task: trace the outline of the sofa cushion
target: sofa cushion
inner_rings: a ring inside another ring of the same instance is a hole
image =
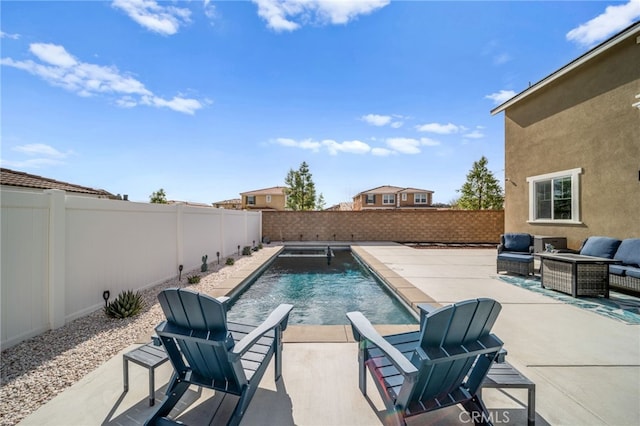
[[[580,252],[581,255],[592,256],[612,259],[616,252],[621,242],[620,240],[608,237],[594,236],[593,237],[589,237],[583,246]]]
[[[632,267],[627,267],[625,272],[627,276],[635,278],[640,279],[640,268]]]
[[[504,239],[504,250],[507,251],[524,252],[528,253],[529,249],[532,244],[532,239],[530,234],[522,233],[507,233],[503,235]]]
[[[624,265],[640,266],[640,238],[630,238],[622,241],[615,254],[614,259],[621,261]]]
[[[625,274],[627,267],[621,265],[617,265],[611,264],[613,265],[609,265],[609,273],[612,274],[621,276],[625,275]]]
[[[498,255],[498,259],[508,261],[516,262],[529,263],[533,262],[533,256],[531,255],[511,253],[502,253]]]

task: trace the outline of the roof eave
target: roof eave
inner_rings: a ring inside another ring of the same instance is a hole
[[[640,22],[636,22],[628,27],[624,30],[598,45],[555,72],[546,77],[513,97],[497,107],[490,111],[491,115],[495,115],[503,111],[528,96],[545,87],[554,81],[586,63],[607,50],[630,37],[636,32],[640,31]]]

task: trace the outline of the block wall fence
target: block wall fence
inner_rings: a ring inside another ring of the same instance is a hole
[[[267,237],[272,241],[311,241],[315,240],[326,241],[381,241],[414,242],[467,243],[498,243],[500,236],[504,231],[504,210],[469,211],[465,210],[430,210],[391,210],[351,211],[307,211],[303,212],[285,211],[262,211],[262,227],[263,237]]]
[[[178,266],[183,265],[183,275],[202,264],[202,256],[208,254],[208,263],[216,261],[216,253],[220,252],[221,259],[237,253],[237,249],[261,241],[261,213],[190,206],[182,204],[170,205],[128,202],[68,195],[64,191],[52,190],[45,193],[1,190],[0,194],[1,218],[0,329],[2,350],[51,329],[57,328],[104,306],[103,291],[109,289],[112,301],[123,290],[139,290],[153,286],[178,275]]]

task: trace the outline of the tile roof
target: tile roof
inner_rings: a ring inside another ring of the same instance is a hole
[[[111,198],[115,198],[114,195],[104,190],[91,188],[47,178],[22,172],[12,170],[4,168],[0,168],[0,184],[2,185],[26,188],[43,189],[57,189],[75,193],[79,193]]]
[[[420,192],[433,193],[433,191],[429,190],[413,188],[405,188],[387,185],[378,187],[369,190],[363,191],[356,195],[369,194],[379,194],[400,193],[404,192],[407,193],[413,193]]]
[[[241,193],[241,195],[283,195],[286,188],[287,187],[283,187],[278,186],[274,187],[267,188],[251,191]]]

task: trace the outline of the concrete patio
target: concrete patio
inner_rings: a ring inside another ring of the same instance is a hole
[[[469,298],[490,297],[499,301],[503,308],[493,332],[505,342],[508,355],[507,360],[536,384],[536,425],[637,425],[640,413],[640,326],[626,324],[506,283],[495,278],[496,250],[478,249],[416,249],[393,243],[360,243],[354,249],[410,303],[428,302],[443,305]],[[371,383],[369,399],[358,390],[357,365],[357,349],[348,326],[290,326],[285,333],[282,379],[274,384],[273,371],[267,371],[241,425],[382,425],[383,405]],[[146,369],[131,364],[129,392],[123,393],[122,354],[136,347],[131,346],[91,373],[22,421],[20,425],[141,425],[152,410],[148,405],[148,374]],[[495,424],[526,425],[526,390],[487,390],[483,392],[485,402],[492,413]],[[189,399],[181,407],[181,420],[188,424],[207,424],[216,396],[205,390],[191,389]],[[411,424],[457,425],[470,423],[469,417],[456,406],[412,419]],[[169,362],[156,369],[156,400],[160,401],[171,372]],[[256,256],[256,263],[233,277],[236,283],[260,265],[277,248],[272,246],[260,252],[263,257]],[[379,326],[382,333],[403,329],[410,330],[411,326]]]

